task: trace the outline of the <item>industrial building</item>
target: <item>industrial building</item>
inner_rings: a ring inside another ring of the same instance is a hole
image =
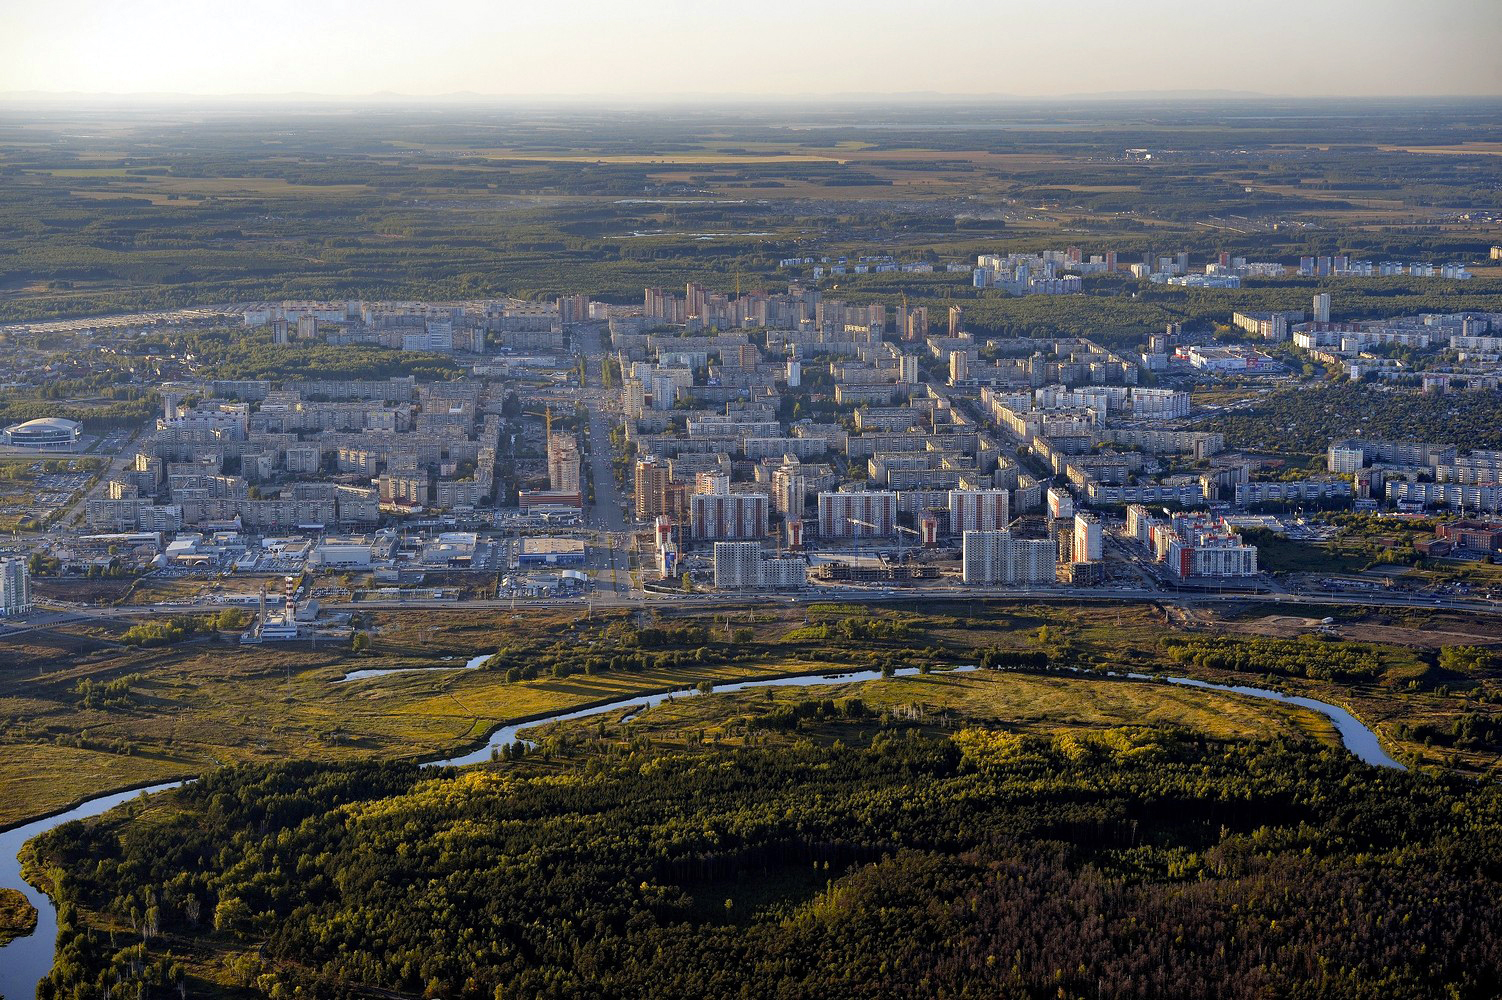
[[[586,556],[586,545],[582,539],[551,537],[525,537],[520,540],[518,564],[522,569],[549,566],[575,566],[584,564]]]

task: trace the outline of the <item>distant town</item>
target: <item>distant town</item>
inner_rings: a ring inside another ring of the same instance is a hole
[[[51,462],[91,455],[94,471],[65,467],[42,533],[15,538],[0,577],[6,615],[40,611],[29,584],[33,572],[158,575],[183,580],[189,605],[226,605],[252,612],[242,642],[346,635],[360,606],[466,599],[618,606],[764,591],[799,597],[900,592],[911,597],[1089,588],[1134,597],[1189,591],[1284,592],[1261,564],[1247,530],[1316,539],[1322,529],[1303,515],[1320,509],[1443,515],[1425,554],[1483,559],[1502,549],[1502,451],[1467,451],[1451,442],[1332,440],[1325,469],[1291,472],[1282,461],[1229,446],[1223,434],[1198,428],[1193,389],[1223,379],[1285,381],[1302,360],[1361,381],[1391,381],[1433,393],[1498,386],[1502,375],[1502,315],[1470,312],[1342,321],[1336,294],[1315,293],[1307,310],[1232,313],[1227,335],[1190,333],[1174,323],[1129,351],[1078,338],[988,338],[969,331],[963,304],[933,316],[926,307],[840,299],[820,288],[825,273],[923,267],[886,257],[784,259],[781,264],[811,272],[779,292],[646,288],[640,305],[606,304],[580,294],[551,300],[490,299],[458,302],[285,301],[12,326],[3,331],[15,343],[67,335],[94,350],[118,351],[146,332],[233,325],[268,345],[375,346],[463,365],[462,378],[232,379],[198,376],[191,356],[158,360],[160,415],[138,434],[45,415],[4,428],[5,452]],[[1286,269],[1225,254],[1192,268],[1186,253],[1133,263],[1076,249],[978,257],[973,284],[1020,295],[1078,293],[1085,275],[1120,271],[1141,279],[1219,287]],[[1298,274],[1353,277],[1399,273],[1464,280],[1464,266],[1374,265],[1338,256],[1302,259]],[[17,366],[57,358],[22,351]],[[1342,580],[1310,584],[1338,592]]]

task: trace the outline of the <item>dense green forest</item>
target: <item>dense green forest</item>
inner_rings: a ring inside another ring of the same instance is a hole
[[[1502,987],[1502,794],[1492,785],[1368,768],[1342,752],[1274,743],[1222,743],[1164,727],[1038,738],[987,730],[919,730],[832,702],[819,718],[839,720],[841,739],[820,746],[796,735],[738,749],[656,750],[642,743],[588,745],[467,771],[426,771],[407,763],[232,768],[97,823],[65,825],[35,841],[35,861],[56,867],[62,925],[58,964],[39,994],[43,997],[162,996],[207,989],[172,958],[188,936],[229,950],[225,979],[273,997],[423,996],[504,998],[915,997],[1276,997],[1493,998]]]
[[[1502,394],[1492,391],[1472,391],[1427,395],[1419,391],[1364,384],[1345,383],[1312,387],[1280,388],[1259,398],[1248,407],[1202,419],[1197,425],[1200,429],[1222,432],[1231,447],[1282,453],[1311,454],[1323,452],[1333,440],[1355,436],[1392,440],[1420,440],[1459,444],[1465,449],[1493,449],[1502,447]]]
[[[443,381],[462,377],[468,369],[445,355],[416,351],[403,351],[370,345],[330,345],[307,342],[273,346],[269,332],[221,329],[145,338],[132,343],[132,351],[145,355],[169,353],[193,354],[196,370],[208,377],[219,379],[377,379],[411,375],[422,381]]]

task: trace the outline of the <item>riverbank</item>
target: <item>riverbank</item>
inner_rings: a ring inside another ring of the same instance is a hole
[[[499,748],[520,741],[522,731],[613,714],[636,721],[665,703],[694,700],[709,705],[708,694],[743,695],[755,691],[780,689],[853,688],[878,681],[925,682],[915,693],[932,695],[934,683],[975,677],[992,684],[1014,680],[1027,686],[1041,683],[1029,674],[1006,671],[980,671],[971,664],[933,671],[917,667],[816,672],[733,681],[720,686],[701,684],[630,695],[510,721],[489,728],[482,744],[465,754],[428,761],[427,767],[465,766],[488,761]],[[1288,704],[1323,715],[1333,721],[1347,750],[1369,763],[1402,769],[1382,752],[1376,735],[1338,707],[1265,689],[1228,687],[1185,678],[1074,673],[1055,675],[1047,682],[1052,688],[1068,691],[1098,686],[1126,695],[1113,709],[1114,718],[1100,716],[1091,722],[1092,728],[1107,720],[1123,726],[1163,718],[1146,709],[1152,702],[1162,702],[1171,687],[1202,689],[1204,699],[1232,699],[1245,696]],[[0,994],[24,996],[51,965],[51,943],[56,937],[57,913],[49,899],[22,879],[18,855],[27,840],[62,823],[98,815],[132,798],[132,792],[121,792],[88,801],[71,810],[0,834],[0,886],[18,889],[38,912],[36,930],[0,948]],[[1174,692],[1172,702],[1180,708],[1169,715],[1183,723],[1182,703]],[[989,703],[1000,706],[1017,700],[1000,696]],[[176,783],[153,788],[162,791]]]
[[[1186,615],[1148,604],[1090,607],[987,600],[909,609],[873,609],[834,602],[722,614],[668,614],[648,622],[614,612],[583,618],[519,616],[459,609],[441,616],[372,612],[372,650],[241,648],[228,644],[152,649],[103,648],[105,625],[76,638],[30,636],[0,668],[0,827],[22,823],[102,793],[202,772],[219,762],[261,764],[290,759],[337,761],[379,757],[442,758],[482,745],[496,719],[513,721],[673,688],[820,671],[976,661],[987,652],[1048,655],[1054,664],[1147,673],[1166,670],[1217,683],[1270,687],[1345,706],[1380,733],[1390,755],[1415,768],[1490,774],[1502,759],[1502,749],[1485,741],[1450,739],[1463,715],[1491,714],[1499,678],[1437,669],[1422,642],[1502,642],[1502,631],[1432,613],[1366,615],[1381,624],[1357,626],[1350,608],[1335,613],[1354,642],[1308,634],[1321,619],[1230,608]],[[1250,648],[1286,644],[1315,663],[1308,676],[1291,676],[1274,661],[1288,651],[1274,648],[1266,669],[1221,670],[1167,660],[1168,644],[1210,635]],[[1373,649],[1375,672],[1356,679],[1319,679],[1318,657]],[[124,682],[129,693],[109,706],[84,702],[79,687]],[[502,653],[499,670],[470,667],[478,651]]]
[[[20,890],[11,888],[0,888],[0,947],[16,938],[30,935],[36,928],[38,913]]]

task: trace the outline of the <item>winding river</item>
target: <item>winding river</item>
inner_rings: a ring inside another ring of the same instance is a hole
[[[57,913],[49,898],[21,878],[18,854],[26,841],[65,822],[95,817],[140,795],[167,790],[185,783],[178,781],[99,796],[66,811],[0,833],[0,887],[20,889],[39,913],[35,932],[0,948],[0,995],[9,1000],[33,1000],[37,983],[51,968],[57,933]],[[1135,681],[1163,681],[1178,685],[1287,703],[1324,715],[1335,725],[1345,747],[1361,761],[1376,766],[1404,770],[1404,766],[1384,752],[1375,733],[1343,708],[1317,700],[1254,687],[1221,684],[1188,678],[1128,674],[1116,676]],[[695,688],[686,688],[673,691],[633,697],[494,728],[481,748],[453,758],[431,762],[428,766],[462,766],[488,761],[494,748],[518,741],[521,730],[598,715],[630,713],[630,717],[668,700],[700,695]],[[878,670],[870,670],[743,681],[715,686],[715,694],[773,687],[802,687],[879,680],[884,675]],[[406,672],[475,669],[488,658],[488,653],[448,667],[352,671],[334,682],[342,683]],[[918,674],[916,667],[895,671],[898,677]],[[974,671],[975,666],[957,666],[946,673]]]

